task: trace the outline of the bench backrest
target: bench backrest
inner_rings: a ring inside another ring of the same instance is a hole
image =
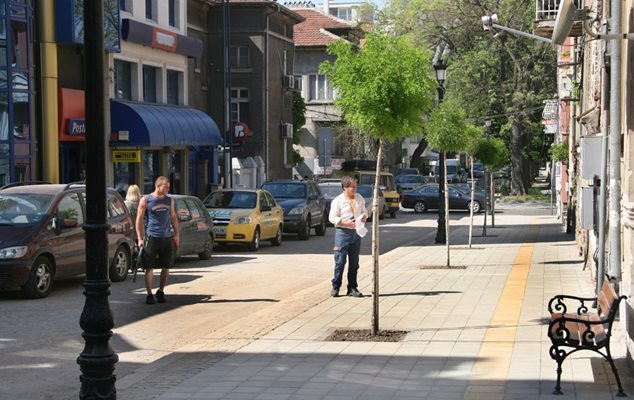
[[[598,313],[602,319],[612,319],[617,311],[621,298],[617,294],[612,284],[606,279],[603,283],[602,288],[598,296]]]

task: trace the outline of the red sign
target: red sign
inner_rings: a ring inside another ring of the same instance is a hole
[[[232,140],[235,141],[244,141],[249,137],[252,135],[247,124],[238,121],[234,121],[232,124],[232,131],[233,135]]]

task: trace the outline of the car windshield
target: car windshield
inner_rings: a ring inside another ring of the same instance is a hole
[[[306,198],[306,189],[304,184],[284,183],[267,183],[262,186],[262,188],[270,192],[275,199],[284,198]]]
[[[342,193],[341,185],[321,185],[320,183],[319,187],[323,194],[326,199],[333,199]]]
[[[52,201],[54,196],[50,194],[40,194],[12,193],[0,194],[0,224],[12,224],[29,225],[37,223],[43,218]]]
[[[222,208],[245,209],[252,209],[256,207],[256,193],[252,192],[234,191],[218,191],[209,196],[204,202],[205,207],[210,208]]]
[[[371,186],[365,185],[359,185],[356,190],[362,197],[367,198],[372,198],[373,196],[373,190]]]

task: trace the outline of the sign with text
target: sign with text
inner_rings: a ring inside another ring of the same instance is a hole
[[[139,163],[141,160],[141,150],[112,150],[112,162],[126,162]]]
[[[86,132],[86,125],[84,119],[73,119],[71,118],[67,120],[66,130],[66,134],[76,136],[78,135],[85,136]]]

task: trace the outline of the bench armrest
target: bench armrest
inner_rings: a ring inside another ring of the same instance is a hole
[[[579,315],[584,314],[588,312],[588,306],[585,304],[588,302],[597,302],[597,297],[590,298],[586,298],[574,296],[566,295],[557,295],[550,300],[548,304],[548,309],[549,313],[553,314],[555,312],[565,314],[567,310],[566,300],[576,300],[578,304],[576,312]]]

